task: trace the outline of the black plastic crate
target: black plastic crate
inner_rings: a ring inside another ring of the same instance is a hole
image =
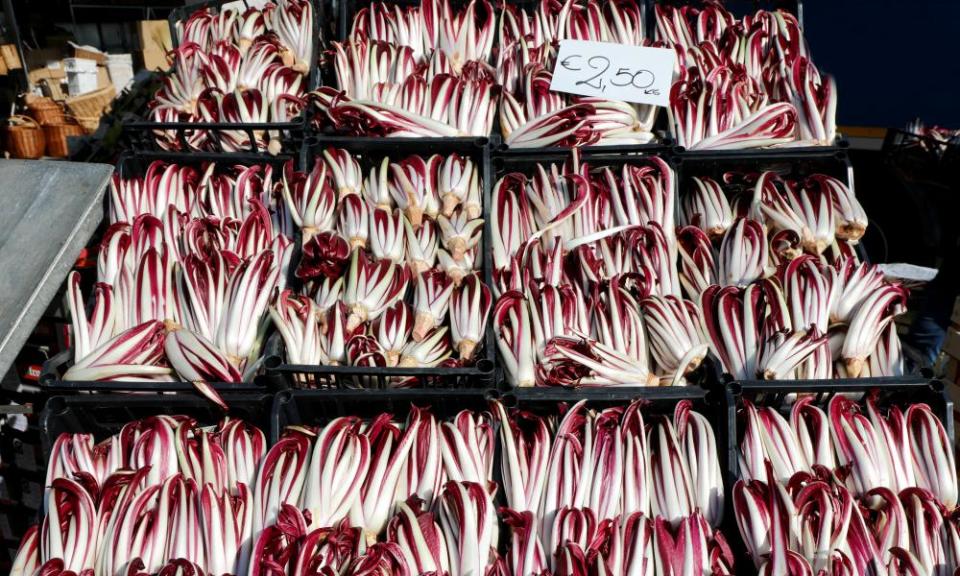
[[[692,409],[706,417],[714,433],[721,470],[728,469],[727,455],[723,448],[726,444],[725,420],[726,412],[721,388],[712,386],[709,390],[695,386],[665,387],[638,388],[596,388],[575,390],[556,388],[518,388],[503,394],[501,401],[509,408],[517,408],[540,415],[562,415],[579,400],[586,400],[588,407],[600,409],[616,406],[625,406],[635,400],[641,402],[644,419],[649,424],[653,418],[663,417],[672,421],[675,409],[680,401],[692,402]],[[747,574],[752,564],[743,560],[738,529],[730,507],[732,483],[724,474],[723,481],[724,503],[723,518],[718,528],[734,554],[734,574]],[[499,471],[499,459],[496,465]]]
[[[286,363],[283,343],[279,338],[266,349],[265,368],[270,385],[278,388],[299,387],[346,389],[360,388],[389,389],[396,378],[414,378],[418,388],[488,388],[493,386],[495,362],[495,343],[491,319],[488,324],[481,347],[477,348],[474,365],[460,368],[406,368],[402,367],[374,368],[347,366],[301,365]],[[488,220],[492,179],[489,156],[489,146],[486,138],[427,139],[407,138],[387,138],[377,139],[342,137],[314,137],[303,147],[301,164],[307,168],[329,147],[342,148],[357,156],[364,173],[386,156],[398,160],[411,155],[449,154],[454,152],[470,157],[481,172],[482,186],[483,218]],[[491,258],[488,240],[484,240],[480,272],[480,277],[488,287],[492,285]],[[290,271],[296,270],[299,254],[295,252]]]
[[[492,151],[499,147],[500,141],[498,116],[495,117],[491,134],[482,136],[436,137],[352,136],[339,133],[331,126],[317,126],[316,122],[320,114],[315,105],[310,104],[307,111],[308,121],[307,137],[301,150],[309,150],[319,141],[327,145],[346,148],[352,151],[355,149],[397,154],[414,154],[419,149],[433,150],[438,153],[450,151],[459,151],[470,144],[480,147],[488,147]]]
[[[253,394],[241,394],[228,393],[223,396],[229,407],[229,412],[225,413],[217,406],[199,397],[181,394],[155,395],[100,395],[54,396],[48,400],[41,413],[40,422],[44,459],[49,458],[51,447],[61,433],[90,433],[98,442],[118,432],[128,422],[156,415],[185,415],[195,419],[203,426],[215,425],[228,415],[232,418],[238,418],[258,427],[267,435],[269,434],[270,412],[273,396],[267,393]]]
[[[280,135],[281,151],[287,153],[297,153],[304,140],[306,125],[306,111],[291,122],[245,123],[209,122],[156,122],[148,119],[145,111],[143,116],[131,115],[124,118],[122,138],[127,150],[151,152],[164,151],[157,143],[155,131],[175,131],[177,141],[183,149],[177,152],[186,153],[194,152],[187,144],[187,137],[197,131],[209,131],[214,153],[224,153],[222,142],[224,132],[243,132],[250,141],[250,148],[245,152],[260,153],[257,149],[255,133],[266,131]],[[325,39],[330,32],[321,33],[321,23],[327,23],[326,10],[326,0],[310,0],[314,13],[312,31],[314,42],[305,92],[309,92],[320,85],[319,63]],[[195,11],[206,8],[216,11],[231,0],[206,0],[171,10],[168,19],[174,49],[180,45],[175,23],[184,21]],[[305,109],[311,105],[308,100]]]
[[[383,3],[390,7],[396,6],[404,8],[421,6],[420,0],[339,0],[336,17],[338,30],[337,39],[341,42],[349,41],[356,13],[365,8],[369,8],[372,3]],[[648,144],[597,146],[584,148],[601,150],[605,149],[618,150],[657,151],[670,147],[672,143],[667,133],[666,111],[658,111],[653,130],[656,139]],[[539,152],[561,152],[569,150],[569,147],[528,148],[510,148],[504,144],[500,124],[499,107],[489,136],[495,154],[517,154],[522,155]],[[500,26],[505,3],[532,13],[541,3],[537,0],[511,0],[507,2],[500,0],[489,0],[493,6],[496,20],[495,29]],[[640,9],[646,37],[652,39],[652,32],[647,23],[653,22],[651,9],[648,5],[648,0],[635,0]],[[326,85],[336,85],[332,62],[327,62],[327,66],[322,70],[321,75]],[[495,56],[500,48],[499,43],[499,31],[495,30],[495,39],[490,64],[495,65]],[[467,5],[469,0],[450,0],[450,4],[455,11]],[[312,110],[310,122],[312,126],[317,116]],[[324,133],[333,134],[330,128],[323,128]],[[583,4],[582,0],[577,1]]]
[[[587,155],[607,156],[636,154],[657,155],[663,155],[674,149],[673,142],[663,129],[655,129],[656,138],[651,142],[644,144],[598,145],[579,147],[581,153]],[[572,148],[566,147],[524,148],[512,148],[501,142],[496,146],[494,154],[497,158],[515,158],[522,160],[553,155],[570,155]],[[495,129],[499,135],[499,121]],[[657,117],[659,122],[661,115]]]
[[[796,18],[801,29],[804,30],[804,17],[803,0],[725,0],[720,4],[740,21],[744,16],[753,15],[761,10],[770,11],[781,10],[793,14]],[[703,0],[645,0],[650,3],[647,12],[646,30],[648,38],[653,41],[658,41],[656,6],[660,5],[677,7],[684,6],[692,6],[701,8],[709,3]],[[677,147],[687,154],[711,154],[715,153],[736,155],[769,152],[775,154],[779,151],[786,150],[803,150],[807,149],[816,150],[818,146],[790,148],[760,148],[741,150],[706,150],[702,151],[686,150],[682,147]],[[846,147],[846,141],[838,134],[835,143],[823,148]],[[667,129],[671,135],[675,134],[674,127],[671,123]]]
[[[390,413],[402,421],[413,406],[430,408],[432,414],[441,420],[451,418],[463,410],[488,411],[490,400],[496,398],[496,394],[484,389],[455,390],[412,389],[379,390],[375,389],[357,389],[353,390],[287,390],[276,393],[273,401],[270,431],[272,443],[277,441],[288,426],[301,425],[313,426],[326,424],[332,419],[343,416],[357,416],[363,418],[372,418],[382,413]]]
[[[313,164],[313,159],[329,147],[345,149],[355,155],[364,155],[368,157],[378,157],[391,156],[399,158],[415,154],[447,154],[455,152],[473,157],[475,162],[482,159],[485,167],[490,155],[490,142],[488,138],[475,136],[452,138],[420,138],[414,137],[378,138],[339,136],[321,134],[311,136],[300,151],[302,166],[309,170]],[[366,167],[362,161],[360,167]]]
[[[659,387],[624,387],[572,389],[541,387],[517,388],[502,394],[499,399],[507,409],[515,408],[541,415],[561,415],[570,407],[582,400],[587,401],[587,406],[599,409],[616,406],[625,406],[636,400],[641,403],[644,417],[662,416],[671,419],[679,402],[688,401],[692,403],[692,409],[708,419],[713,430],[718,451],[717,457],[722,470],[730,467],[723,449],[726,444],[725,424],[726,410],[720,387],[712,386],[708,389],[697,386],[663,386]],[[727,496],[733,485],[724,478],[724,492]],[[725,513],[724,524],[733,517]],[[726,536],[728,528],[724,528]]]
[[[734,172],[750,174],[771,170],[784,177],[799,179],[815,174],[826,174],[851,185],[854,180],[854,171],[849,155],[847,141],[841,141],[837,146],[777,148],[742,150],[688,151],[676,146],[671,153],[671,160],[675,168],[678,185],[677,211],[678,223],[682,199],[689,186],[689,180],[693,177],[709,177],[722,183],[724,174]],[[865,248],[865,243],[862,238],[854,247],[861,261],[869,262],[870,258]],[[867,236],[872,232],[868,225]],[[725,192],[729,186],[723,185]]]
[[[790,397],[802,394],[814,396],[816,405],[824,409],[832,398],[838,394],[864,395],[858,402],[862,402],[867,394],[876,394],[880,405],[885,406],[927,403],[941,421],[952,443],[954,437],[953,402],[942,381],[920,375],[895,378],[878,377],[855,379],[774,381],[733,381],[726,384],[725,396],[727,416],[727,472],[731,485],[741,478],[738,459],[741,428],[739,420],[739,412],[745,399],[760,407],[774,407],[787,416],[793,403]]]
[[[550,147],[552,148],[498,149],[492,155],[493,175],[497,180],[506,174],[518,172],[530,175],[537,164],[562,164],[573,159],[574,148]],[[582,163],[586,163],[593,167],[614,166],[618,167],[633,161],[654,156],[660,157],[669,163],[672,159],[671,151],[672,147],[666,144],[650,144],[646,145],[596,146],[577,148]]]
[[[672,148],[671,153],[673,157],[683,161],[700,162],[731,163],[741,162],[746,164],[783,161],[796,162],[825,163],[833,160],[848,163],[847,151],[849,144],[845,139],[839,139],[835,144],[828,146],[791,146],[734,150],[727,149],[711,150],[690,150],[678,145]]]
[[[301,114],[295,121],[270,123],[182,122],[156,122],[129,116],[123,123],[122,140],[127,149],[140,152],[162,152],[163,150],[157,143],[154,131],[176,131],[176,138],[182,148],[174,153],[187,154],[198,152],[187,145],[188,136],[199,129],[209,131],[214,145],[214,153],[223,154],[238,154],[224,151],[222,141],[224,133],[242,131],[252,144],[244,153],[268,155],[267,151],[259,151],[255,142],[255,133],[266,131],[282,134],[281,143],[281,153],[295,154],[304,141],[306,127],[305,114]],[[310,106],[308,101],[306,108]]]
[[[74,363],[72,346],[47,359],[43,366],[39,381],[41,388],[48,393],[70,394],[84,392],[134,392],[143,393],[188,392],[196,390],[191,383],[182,381],[168,382],[78,381],[63,380],[63,375]],[[295,168],[299,166],[299,156],[288,154],[269,156],[257,154],[239,154],[223,155],[199,152],[190,154],[161,152],[157,153],[126,153],[116,163],[116,173],[123,178],[141,177],[151,163],[157,160],[200,169],[204,163],[215,162],[224,167],[230,167],[238,165],[247,166],[254,164],[271,164],[275,170],[281,170],[286,162],[293,161]],[[209,383],[213,388],[222,393],[245,391],[264,392],[267,384],[258,377],[253,382],[235,383]],[[81,282],[84,293],[88,298],[91,294],[89,279],[95,279],[95,273],[85,275]],[[296,258],[300,239],[294,238],[294,253],[292,258]],[[266,350],[274,336],[270,334],[263,345]],[[105,214],[109,213],[109,195],[104,202]],[[100,242],[98,236],[91,244]],[[109,218],[105,215],[104,222]]]
[[[271,445],[281,439],[288,426],[324,426],[335,418],[346,416],[356,416],[368,421],[384,413],[391,414],[396,422],[403,424],[407,419],[412,407],[425,408],[441,422],[450,420],[463,410],[469,410],[476,413],[488,412],[492,417],[493,435],[491,480],[498,486],[493,499],[497,507],[506,504],[500,467],[501,451],[499,436],[499,424],[490,402],[498,397],[496,392],[488,390],[377,390],[286,390],[275,394],[271,415],[270,439]],[[507,541],[503,534],[501,525],[500,547],[503,552]]]
[[[520,154],[496,154],[492,161],[495,182],[510,173],[520,173],[530,176],[537,164],[547,165],[554,164],[561,165],[571,160],[574,152],[570,149],[531,149]],[[595,169],[610,166],[618,168],[631,162],[654,156],[661,157],[670,164],[671,158],[665,147],[655,147],[645,148],[629,146],[619,147],[607,147],[599,146],[583,149],[580,154],[580,161]],[[551,390],[571,398],[577,395],[588,395],[603,398],[605,393],[621,399],[652,393],[654,397],[658,394],[665,394],[669,397],[671,393],[654,392],[658,390],[681,389],[686,387],[652,387],[643,385],[620,387],[606,387],[569,389],[546,387],[514,388],[501,377],[501,385],[504,392],[512,391],[522,398],[528,398],[528,394],[542,393],[549,395]],[[687,377],[693,384],[708,388],[716,384],[717,367],[712,356],[708,355],[697,370]],[[674,217],[679,218],[679,198],[675,198],[674,207]],[[489,218],[486,224],[488,237],[492,237],[491,228],[494,224]],[[675,182],[679,182],[679,172],[675,169]]]
[[[499,423],[491,405],[492,401],[500,401],[507,410],[518,409],[544,416],[561,416],[578,401],[586,399],[588,407],[599,409],[616,406],[625,406],[634,400],[642,401],[644,417],[661,416],[671,418],[678,403],[683,400],[691,400],[694,409],[708,418],[716,435],[717,447],[723,446],[723,404],[718,394],[696,387],[654,388],[639,393],[623,389],[609,391],[587,390],[524,389],[502,395],[495,390],[352,390],[348,391],[294,390],[283,391],[276,394],[271,415],[271,442],[276,442],[288,426],[301,425],[322,425],[337,417],[353,415],[363,418],[372,418],[382,413],[391,413],[401,423],[410,411],[411,406],[426,407],[440,420],[451,418],[462,410],[487,411],[492,412],[496,445],[494,452],[493,479],[502,488],[501,455],[502,448],[499,438]],[[499,489],[496,501],[503,506],[507,505],[503,491]],[[718,456],[722,468],[726,465],[723,451],[719,450]],[[509,541],[501,538],[501,549],[506,549]]]
[[[654,156],[659,157],[668,163],[674,171],[674,181],[678,184],[681,175],[672,156],[670,146],[651,143],[647,145],[595,146],[575,149],[579,152],[580,163],[589,165],[592,169],[607,167],[619,168],[626,164]],[[574,148],[546,148],[514,149],[507,151],[498,151],[492,155],[492,171],[494,175],[494,184],[507,174],[514,173],[521,173],[527,176],[533,175],[537,165],[562,165],[573,160]],[[675,200],[674,218],[679,217],[679,196]],[[493,222],[487,222],[488,226],[492,226]]]
[[[767,158],[774,159],[781,157],[808,157],[813,158],[826,156],[844,151],[849,147],[848,141],[838,134],[835,140],[830,145],[785,145],[770,147],[765,147],[738,149],[688,149],[681,145],[674,146],[673,153],[677,156],[684,158],[724,161],[729,160],[745,159],[750,160]],[[667,129],[670,136],[674,139],[674,128],[672,124]]]
[[[118,159],[115,169],[117,174],[123,178],[138,177],[144,175],[151,162],[160,161],[199,168],[206,163],[213,162],[226,167],[241,166],[245,167],[255,164],[271,164],[275,171],[282,169],[286,162],[293,160],[295,169],[300,167],[300,156],[299,149],[295,152],[286,152],[274,155],[253,152],[223,153],[197,151],[191,152],[151,151],[146,152],[130,151],[125,153]],[[281,175],[277,171],[276,179]]]
[[[507,407],[520,407],[525,410],[541,411],[554,409],[561,403],[572,404],[585,399],[590,405],[602,406],[623,405],[636,400],[642,401],[650,413],[671,415],[678,402],[684,400],[692,400],[696,409],[714,422],[719,444],[722,419],[722,408],[717,388],[713,386],[706,387],[696,386],[649,386],[647,387],[630,387],[582,388],[574,389],[558,387],[521,387],[502,393],[501,402]]]
[[[499,102],[491,126],[491,132],[484,136],[433,137],[429,136],[418,137],[398,136],[356,136],[344,134],[328,123],[314,101],[309,101],[304,113],[307,137],[305,141],[305,147],[309,148],[315,139],[355,143],[361,149],[369,146],[380,147],[380,142],[385,140],[389,142],[384,148],[402,150],[406,148],[424,146],[442,151],[448,146],[459,147],[461,143],[469,141],[486,143],[492,150],[501,148],[501,140],[499,118]],[[333,61],[331,60],[322,64],[321,71],[322,85],[335,87],[339,91],[336,81]]]
[[[882,153],[886,162],[899,170],[911,180],[932,182],[948,187],[953,187],[960,179],[960,139],[954,138],[948,141],[943,141],[932,137],[897,129],[889,129],[886,134],[882,147]]]
[[[182,381],[160,382],[90,381],[63,380],[63,375],[73,364],[73,351],[72,347],[50,358],[44,365],[40,380],[40,386],[45,392],[60,394],[116,392],[132,392],[140,394],[158,395],[171,392],[190,392],[195,390],[193,383]],[[222,394],[232,392],[266,392],[266,384],[256,377],[253,382],[227,383],[221,382],[208,384]],[[196,392],[198,399],[200,392]]]
[[[725,388],[726,425],[717,430],[718,442],[726,443],[727,453],[722,460],[726,462],[725,479],[726,494],[724,520],[729,536],[728,540],[736,558],[738,574],[758,574],[757,570],[745,546],[735,519],[733,507],[732,489],[736,482],[741,479],[739,468],[739,450],[741,427],[738,412],[743,406],[743,400],[748,399],[757,406],[773,406],[788,418],[791,405],[788,396],[800,394],[813,394],[817,406],[825,409],[831,398],[839,394],[859,394],[878,393],[881,405],[923,402],[928,403],[944,424],[949,438],[953,439],[952,403],[941,382],[920,377],[907,377],[899,379],[875,378],[824,380],[765,381],[744,381],[728,382]]]
[[[354,19],[357,13],[364,8],[368,8],[375,3],[381,3],[391,8],[395,6],[402,8],[420,7],[422,0],[333,0],[336,5],[335,12],[336,40],[343,43],[349,42]],[[365,140],[375,141],[381,139],[376,137],[364,137],[342,136],[329,126],[316,127],[320,114],[312,103],[308,107],[307,115],[310,134],[319,134],[323,137],[350,138],[361,142]],[[401,149],[407,143],[414,146],[423,142],[452,142],[482,138],[475,136],[458,138],[426,137],[422,138],[410,137],[386,137],[391,140],[398,142]],[[322,85],[329,85],[341,89],[337,85],[333,59],[328,57],[321,67]],[[499,135],[498,122],[499,112],[494,117],[494,127],[491,134],[486,137],[495,142]],[[497,20],[494,26],[495,35],[500,13],[499,0],[491,0],[494,7],[494,16]],[[456,10],[466,5],[469,0],[449,0],[452,8]],[[498,49],[495,38],[493,49],[493,54]]]
[[[642,402],[644,416],[663,416],[671,418],[678,403],[682,401],[691,401],[693,410],[707,417],[715,434],[721,468],[726,469],[729,465],[722,449],[726,441],[724,428],[726,409],[719,386],[702,387],[698,386],[654,386],[650,387],[621,387],[568,389],[557,387],[540,387],[516,388],[502,394],[499,399],[507,409],[517,408],[539,414],[562,414],[561,407],[569,407],[582,400],[586,400],[588,406],[598,408],[627,405],[634,401]],[[733,486],[725,482],[725,494]]]
[[[825,174],[850,184],[854,177],[852,164],[845,147],[814,147],[748,150],[726,150],[693,152],[685,151],[680,147],[673,148],[669,156],[675,171],[678,185],[677,213],[679,217],[682,199],[689,186],[690,179],[694,177],[709,177],[722,184],[727,173],[755,174],[765,171],[772,171],[786,178],[802,179],[814,174]],[[732,185],[722,185],[726,193]]]

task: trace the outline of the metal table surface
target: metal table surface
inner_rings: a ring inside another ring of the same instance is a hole
[[[104,215],[102,198],[114,168],[109,165],[52,161],[0,160],[0,375],[7,372],[38,321],[57,293],[79,254],[96,229]]]

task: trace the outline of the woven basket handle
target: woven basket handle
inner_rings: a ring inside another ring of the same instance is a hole
[[[13,115],[9,117],[8,121],[11,127],[26,127],[40,129],[40,125],[32,118],[28,116],[20,115]]]

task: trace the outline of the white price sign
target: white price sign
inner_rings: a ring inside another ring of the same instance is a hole
[[[668,107],[676,55],[672,49],[644,47],[613,43],[576,40],[561,40],[550,90],[588,96]]]

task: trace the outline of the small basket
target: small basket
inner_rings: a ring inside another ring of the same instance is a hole
[[[12,158],[23,159],[36,159],[43,156],[46,142],[44,132],[40,125],[31,117],[19,115],[13,115],[8,120],[9,124],[7,128],[7,148]]]
[[[85,132],[83,128],[74,116],[65,115],[60,123],[44,125],[43,130],[46,137],[46,148],[48,156],[56,158],[63,158],[69,156],[69,150],[67,138],[71,136],[82,136]]]
[[[95,132],[99,126],[101,120],[101,116],[85,117],[81,116],[77,116],[76,119],[83,128],[87,134],[91,134]]]
[[[111,85],[79,96],[68,98],[66,101],[66,106],[73,115],[77,117],[101,117],[109,108],[116,95],[116,89]]]
[[[30,100],[27,104],[30,114],[36,121],[42,125],[61,123],[63,122],[64,111],[61,105],[49,98],[43,97]]]

